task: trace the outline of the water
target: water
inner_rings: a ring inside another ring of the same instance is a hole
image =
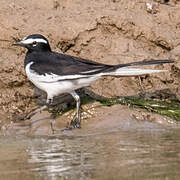
[[[135,179],[142,180],[146,179],[151,180],[173,180],[180,179],[180,128],[166,128],[154,123],[142,122],[137,122],[133,121],[123,125],[123,126],[110,129],[102,129],[97,131],[88,131],[82,135],[65,135],[31,137],[20,136],[14,137],[0,136],[0,179],[5,180],[17,180],[21,179],[26,180],[40,179],[47,180],[64,180],[68,179],[77,180],[88,180],[92,179],[99,180],[110,180],[118,179],[126,180]]]

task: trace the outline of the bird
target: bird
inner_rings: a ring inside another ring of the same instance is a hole
[[[132,67],[134,66],[141,65],[139,66],[157,64],[172,63],[175,61],[166,59],[162,60],[146,60],[133,62],[124,64],[110,65],[101,63],[87,59],[86,59],[52,51],[49,42],[46,37],[40,34],[33,34],[28,36],[21,40],[15,42],[11,45],[25,47],[27,50],[24,61],[24,68],[27,76],[30,81],[37,87],[47,93],[46,105],[45,105],[31,113],[27,115],[24,119],[29,119],[38,112],[43,110],[49,107],[52,103],[54,97],[64,93],[68,93],[72,95],[72,96],[76,102],[76,113],[75,117],[71,120],[71,128],[81,128],[80,105],[80,98],[76,91],[78,89],[89,86],[93,82],[98,79],[104,76],[118,76],[122,77],[131,76],[136,76],[154,73],[164,72],[166,70],[142,69]]]

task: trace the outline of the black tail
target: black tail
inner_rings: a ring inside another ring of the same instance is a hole
[[[134,66],[141,65],[139,66],[144,65],[148,65],[159,64],[172,63],[176,62],[173,60],[145,60],[141,61],[135,62],[125,64],[121,64],[114,66],[117,68],[130,66]]]

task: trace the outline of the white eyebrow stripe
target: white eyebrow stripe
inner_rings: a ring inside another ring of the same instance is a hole
[[[31,44],[35,41],[40,43],[44,43],[47,44],[48,43],[45,39],[37,38],[32,39],[34,38],[30,38],[28,39],[23,39],[21,42],[24,44]]]

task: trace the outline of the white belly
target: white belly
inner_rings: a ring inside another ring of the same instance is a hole
[[[32,62],[28,64],[25,69],[27,75],[30,81],[37,87],[42,90],[46,92],[48,96],[48,98],[52,98],[55,96],[65,93],[70,93],[75,90],[89,85],[91,83],[97,79],[99,78],[97,77],[92,77],[76,79],[67,80],[63,79],[61,81],[61,78],[59,76],[55,75],[51,74],[53,75],[45,74],[47,75],[39,75],[32,70],[31,71],[30,67],[33,62]],[[57,80],[57,76],[59,80]]]

